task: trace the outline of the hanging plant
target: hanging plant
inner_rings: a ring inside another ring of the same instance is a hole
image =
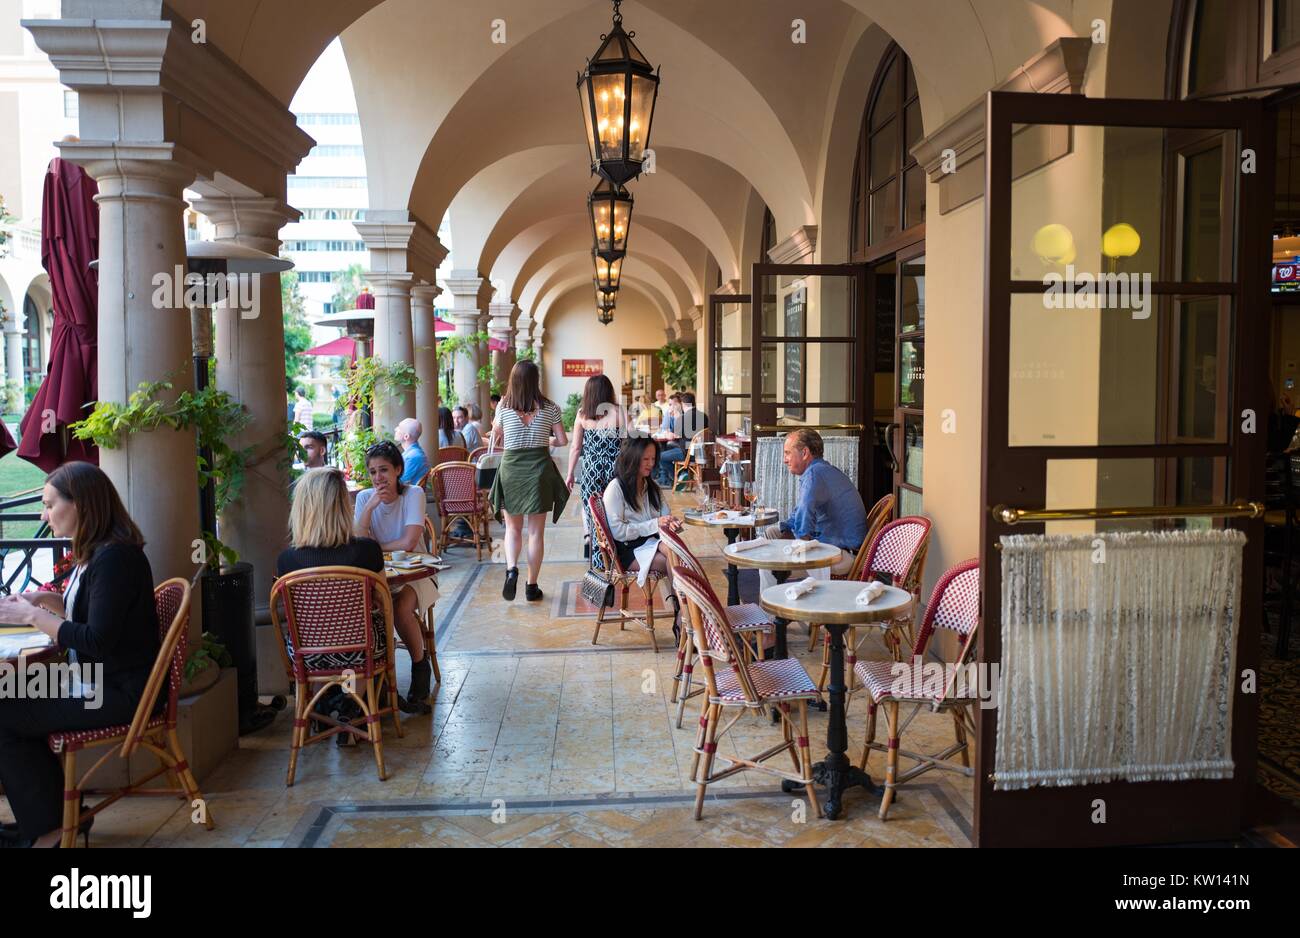
[[[667,384],[676,390],[685,390],[694,388],[697,378],[696,346],[671,343],[659,349],[656,355],[663,367],[663,376]]]
[[[413,364],[401,361],[386,364],[376,356],[359,359],[347,374],[348,402],[359,409],[373,413],[374,399],[377,391],[383,395],[396,398],[399,403],[403,402],[406,393],[412,392],[420,385]]]

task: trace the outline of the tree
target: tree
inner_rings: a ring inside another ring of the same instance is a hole
[[[356,299],[361,290],[363,283],[362,268],[361,264],[353,264],[343,271],[338,271],[333,274],[332,282],[335,286],[335,292],[331,302],[331,307],[334,312],[356,308]]]
[[[281,279],[284,332],[285,377],[286,393],[294,389],[298,378],[306,369],[306,362],[302,353],[313,346],[311,328],[306,319],[304,303],[299,287],[297,272],[290,271],[282,274]]]
[[[683,345],[679,343],[671,343],[661,348],[657,353],[657,357],[663,367],[664,381],[675,390],[685,390],[694,388],[697,378],[696,346],[692,345]]]

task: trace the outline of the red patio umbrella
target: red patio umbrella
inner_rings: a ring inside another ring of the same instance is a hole
[[[356,357],[356,343],[352,338],[344,336],[305,351],[301,354],[325,357],[348,357],[355,363]]]
[[[504,352],[508,350],[508,345],[505,339],[498,338],[490,338],[488,344],[489,351],[499,351]]]
[[[66,425],[84,418],[97,400],[97,272],[88,265],[98,258],[99,215],[96,203],[97,185],[79,166],[57,157],[50,162],[45,180],[42,209],[42,264],[50,279],[54,318],[47,373],[20,425],[19,456],[49,472],[68,461],[98,462],[98,450],[92,443],[71,438]],[[53,428],[46,420],[48,414],[53,416]]]
[[[441,333],[454,332],[456,328],[454,324],[442,319],[435,319],[435,333]]]

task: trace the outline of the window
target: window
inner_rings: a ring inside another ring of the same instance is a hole
[[[852,257],[859,257],[868,246],[881,243],[923,223],[925,219],[926,180],[924,171],[910,151],[923,135],[918,91],[910,59],[894,44],[885,53],[869,98],[863,121],[854,173],[850,210],[850,251]]]
[[[298,271],[298,279],[300,283],[328,283],[332,282],[332,272],[328,271]]]
[[[308,155],[318,157],[364,157],[364,149],[362,145],[317,145],[311,149]]]
[[[288,188],[342,188],[363,189],[367,187],[366,177],[346,177],[304,176],[292,175],[288,177]]]
[[[296,240],[284,242],[284,250],[290,252],[306,252],[321,251],[344,252],[358,252],[366,250],[364,241],[341,240]]]
[[[359,124],[359,116],[355,113],[307,112],[297,115],[299,125],[327,125],[334,126],[355,125]]]
[[[79,100],[77,92],[66,89],[63,93],[63,108],[65,118],[72,118],[74,119],[79,117]]]
[[[302,210],[302,220],[346,220],[355,221],[364,219],[364,210],[356,208],[308,208]]]

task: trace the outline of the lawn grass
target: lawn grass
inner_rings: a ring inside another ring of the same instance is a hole
[[[0,498],[9,498],[21,493],[41,488],[45,476],[44,470],[17,456],[17,452],[11,452],[0,458]],[[9,538],[29,538],[35,536],[39,522],[12,522],[0,525],[0,535]],[[23,506],[17,511],[26,512],[40,512],[40,505],[39,501],[29,506]],[[19,436],[17,422],[10,424],[5,422],[16,441]]]

